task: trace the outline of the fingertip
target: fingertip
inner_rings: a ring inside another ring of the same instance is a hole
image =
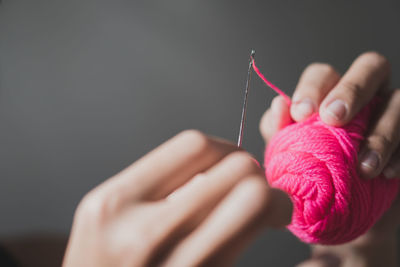
[[[282,96],[278,95],[279,96],[274,97],[271,103],[271,108],[274,113],[275,114],[279,114],[289,109],[289,108],[285,100]]]
[[[347,116],[348,112],[348,106],[344,101],[340,99],[336,99],[336,100],[331,101],[326,104],[323,103],[320,108],[319,112],[321,120],[327,124],[333,126],[341,126],[345,124],[346,122],[345,120]]]
[[[272,107],[271,107],[274,118],[276,121],[276,128],[278,131],[286,126],[291,123],[292,119],[290,113],[290,108],[284,97],[280,96],[276,96],[273,100]]]
[[[263,115],[260,122],[259,128],[263,137],[266,142],[278,131],[287,125],[291,122],[290,112],[289,111],[289,107],[285,100],[282,96],[275,96],[271,103],[271,107]]]
[[[271,134],[271,130],[270,119],[271,109],[267,109],[261,118],[259,125],[259,129],[261,134],[265,141],[266,143],[269,139]]]
[[[314,102],[309,98],[306,98],[301,100],[293,102],[293,103],[290,108],[290,112],[291,116],[296,122],[300,122],[305,120],[313,114],[316,110],[316,106]]]
[[[377,152],[372,150],[365,150],[360,154],[359,165],[359,170],[361,177],[367,179],[371,179],[377,176],[378,174],[379,167],[381,160],[381,158]]]

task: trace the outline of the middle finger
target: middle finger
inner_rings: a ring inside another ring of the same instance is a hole
[[[373,52],[367,52],[357,58],[343,77],[335,87],[326,97],[321,104],[319,112],[322,120],[329,125],[338,126],[344,125],[352,119],[359,111],[363,107],[370,101],[379,89],[388,83],[390,75],[390,66],[387,60],[380,54]]]

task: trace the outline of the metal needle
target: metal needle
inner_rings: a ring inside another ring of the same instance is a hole
[[[244,99],[243,103],[241,119],[239,133],[237,145],[239,147],[243,146],[242,145],[244,128],[245,126],[246,116],[247,104],[249,88],[250,84],[251,74],[251,68],[253,63],[252,59],[254,58],[255,54],[255,50],[252,50],[250,56],[249,65],[247,75],[246,85]]]

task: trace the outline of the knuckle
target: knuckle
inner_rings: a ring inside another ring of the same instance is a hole
[[[347,80],[343,80],[340,85],[341,90],[352,99],[358,99],[364,95],[362,87],[358,84],[352,81]]]
[[[153,237],[153,231],[151,231],[150,227],[142,227],[139,229],[131,227],[134,229],[119,229],[110,234],[107,244],[109,248],[108,250],[112,258],[118,259],[122,266],[132,266],[133,263],[137,263],[133,266],[140,265],[141,266],[140,262],[142,262],[149,258],[151,254],[156,249],[157,245]],[[127,235],[129,232],[130,239],[121,239],[121,237]]]
[[[359,56],[358,60],[367,65],[370,65],[376,67],[383,67],[389,69],[390,69],[390,65],[389,62],[386,57],[381,54],[381,53],[374,51],[367,51],[369,52],[365,52]]]
[[[260,173],[261,170],[258,165],[256,161],[249,153],[241,151],[237,151],[239,152],[234,152],[229,155],[229,159],[228,159],[232,165],[233,166],[240,171],[244,173]]]
[[[91,223],[96,222],[94,223],[101,224],[106,221],[110,214],[116,210],[116,197],[110,196],[102,192],[93,191],[86,194],[79,204],[76,212],[76,216],[78,220],[82,221],[87,221]]]
[[[187,146],[191,148],[193,154],[197,155],[198,154],[205,153],[203,152],[209,151],[212,146],[212,143],[209,137],[201,131],[193,129],[189,129],[182,132],[178,135],[178,138],[183,142],[187,143],[189,145]]]
[[[144,226],[139,229],[135,231],[133,231],[133,235],[132,233],[133,238],[127,248],[128,250],[133,248],[140,254],[147,251],[152,251],[156,247],[158,242],[155,235],[154,234],[154,225],[150,224],[146,227]]]
[[[131,264],[121,265],[122,266],[143,266],[143,264],[136,264],[132,265],[132,262],[142,262],[142,259],[148,259],[152,257],[157,249],[162,245],[165,240],[178,226],[179,221],[176,217],[176,205],[168,205],[165,201],[164,204],[160,203],[148,206],[149,204],[139,205],[125,209],[123,213],[108,224],[107,235],[107,243],[114,247],[113,251],[116,253],[116,258],[121,259],[130,259]]]
[[[368,143],[370,147],[371,148],[376,151],[381,155],[381,157],[385,156],[388,152],[389,151],[392,149],[393,143],[392,139],[386,135],[380,134],[372,134],[368,139]]]
[[[337,72],[333,66],[327,63],[315,62],[307,66],[306,71],[309,72],[322,72],[328,74],[337,74]]]

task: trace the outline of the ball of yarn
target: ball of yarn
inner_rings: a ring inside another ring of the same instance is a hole
[[[337,127],[329,126],[322,122],[317,113],[304,122],[291,124],[280,131],[272,138],[266,150],[265,157],[266,176],[270,185],[288,193],[294,204],[292,219],[288,229],[300,239],[308,243],[331,244],[338,244],[350,241],[366,232],[381,216],[390,206],[397,194],[399,183],[397,179],[385,179],[382,175],[369,181],[360,177],[357,170],[357,155],[369,117],[371,106],[367,106],[349,123],[343,127]]]

